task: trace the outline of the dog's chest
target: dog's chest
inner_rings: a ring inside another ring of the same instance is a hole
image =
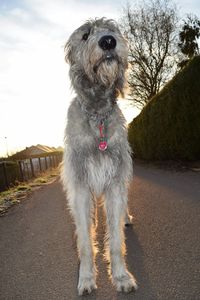
[[[118,125],[115,120],[108,120],[96,122],[90,120],[88,124],[89,128],[88,132],[91,137],[91,143],[95,144],[97,149],[101,152],[105,152],[104,151],[113,149],[115,145],[117,146],[121,143],[121,139],[123,136],[122,129],[122,125],[121,127],[119,122]],[[101,143],[102,144],[105,143],[107,147],[100,147]]]
[[[86,167],[85,171],[87,175],[87,180],[90,187],[97,195],[99,195],[103,192],[106,187],[110,185],[113,181],[117,179],[119,171],[119,157],[113,158],[115,157],[106,153],[99,153],[99,155],[94,155],[88,156],[86,160],[85,161],[85,167]]]
[[[95,191],[96,194],[101,194],[105,188],[113,182],[113,180],[117,180],[117,177],[120,176],[119,171],[122,164],[122,154],[121,149],[122,137],[120,137],[119,130],[111,121],[103,131],[103,139],[101,135],[100,123],[99,126],[91,122],[92,123],[90,129],[91,130],[90,139],[88,136],[88,143],[90,143],[89,151],[86,153],[85,162],[86,174],[87,172],[87,178],[91,188]],[[102,149],[99,147],[101,142],[106,142],[106,149]]]

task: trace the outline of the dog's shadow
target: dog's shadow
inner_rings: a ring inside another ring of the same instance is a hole
[[[124,299],[130,299],[139,300],[156,300],[157,298],[152,289],[149,277],[146,270],[145,271],[144,258],[144,252],[140,243],[137,235],[134,229],[134,225],[130,225],[125,228],[126,243],[127,251],[127,253],[126,260],[129,271],[134,275],[137,281],[138,285],[138,289],[134,294],[132,293],[126,295],[121,293],[117,295],[115,299],[123,300]]]

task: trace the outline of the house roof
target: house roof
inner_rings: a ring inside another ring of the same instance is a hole
[[[56,147],[50,147],[45,145],[37,144],[39,145],[35,145],[28,147],[27,147],[23,150],[18,152],[11,157],[14,159],[21,159],[35,156],[42,155],[53,152],[57,151],[61,151],[63,150],[62,147],[54,148]]]

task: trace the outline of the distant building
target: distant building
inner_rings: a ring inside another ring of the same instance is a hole
[[[63,148],[61,147],[56,148],[38,144],[39,145],[34,146],[34,145],[30,147],[26,147],[24,150],[18,152],[10,157],[8,158],[10,159],[17,160],[24,159],[32,157],[45,156],[46,153],[47,155],[53,152],[62,152],[63,150]]]

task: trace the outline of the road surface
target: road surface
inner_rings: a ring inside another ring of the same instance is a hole
[[[116,292],[112,286],[107,276],[106,265],[102,258],[104,230],[103,219],[101,208],[99,214],[98,237],[100,252],[97,257],[97,264],[99,272],[97,284],[99,289],[83,299],[121,300],[125,299],[142,300],[200,300],[200,173],[190,172],[178,172],[137,165],[135,169],[135,177],[131,186],[129,196],[131,212],[135,218],[133,227],[126,228],[127,260],[129,270],[133,272],[139,283],[138,292],[125,295]],[[57,181],[36,191],[19,205],[11,208],[5,216],[0,218],[0,300],[64,300],[79,299],[76,288],[78,271],[78,262],[73,231],[74,227],[66,207],[65,198],[60,183]]]

